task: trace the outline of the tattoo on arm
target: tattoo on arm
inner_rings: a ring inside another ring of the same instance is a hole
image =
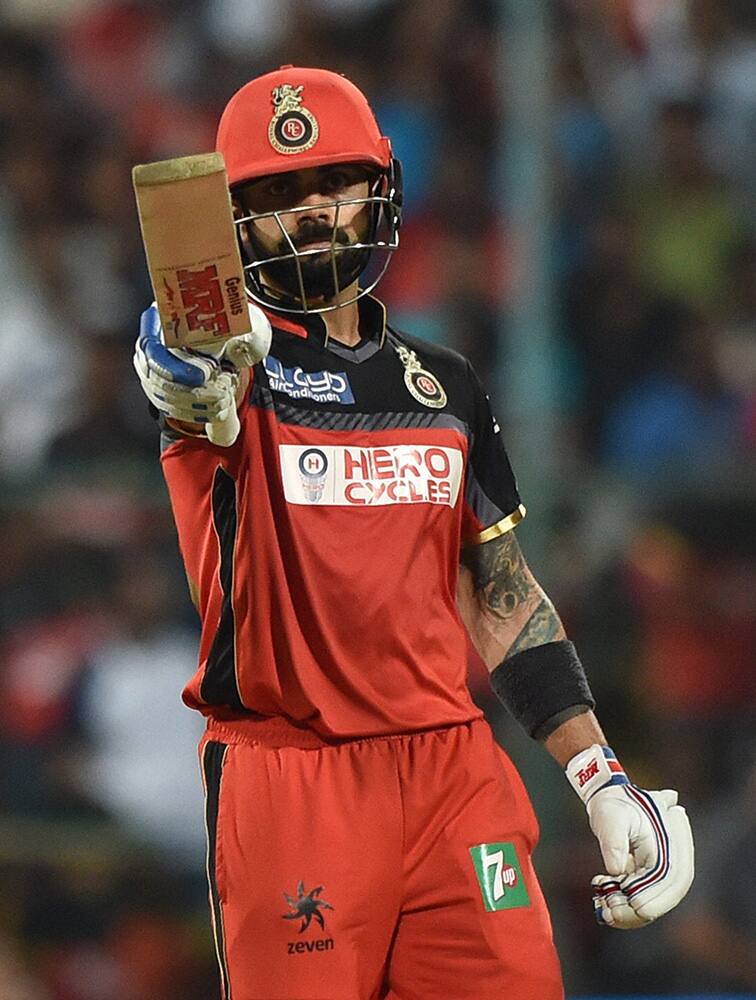
[[[506,658],[525,649],[551,642],[565,637],[563,626],[551,601],[537,582],[527,565],[514,533],[510,532],[476,547],[465,550],[462,559],[464,565],[472,572],[478,605],[488,637],[494,641]]]
[[[528,586],[525,576],[525,565],[523,555],[513,534],[510,532],[491,542],[481,545],[473,552],[471,568],[475,576],[477,589],[485,594],[488,607],[496,614],[503,618],[510,614],[527,598]]]
[[[511,656],[525,649],[551,642],[564,637],[564,629],[557,613],[549,598],[544,595],[517,637],[509,648],[507,656]]]

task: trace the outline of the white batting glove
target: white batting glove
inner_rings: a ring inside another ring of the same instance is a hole
[[[262,310],[250,303],[249,307],[252,332],[228,339],[217,351],[209,352],[165,347],[157,306],[153,303],[142,315],[133,361],[144,392],[157,409],[172,419],[206,424],[207,437],[212,443],[225,447],[232,445],[239,434],[240,425],[236,407],[236,395],[241,371],[261,360],[269,352],[272,333],[269,321]]]
[[[694,878],[694,850],[691,829],[685,809],[677,804],[678,796],[676,790],[646,791],[631,784],[611,749],[595,744],[570,759],[565,770],[568,779],[586,806],[591,828],[599,843],[606,871],[592,879],[594,911],[598,922],[620,929],[632,929],[647,925],[676,906],[686,894]]]

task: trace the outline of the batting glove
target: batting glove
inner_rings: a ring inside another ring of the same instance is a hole
[[[167,348],[163,342],[161,325],[157,308],[154,303],[142,314],[133,362],[145,395],[157,409],[168,417],[176,420],[203,423],[210,442],[225,447],[232,445],[239,434],[240,425],[236,407],[236,395],[241,370],[260,361],[269,352],[272,333],[269,321],[262,310],[250,303],[249,307],[252,332],[228,339],[217,351],[200,351],[187,349]]]
[[[611,749],[595,744],[571,759],[565,768],[568,779],[586,806],[591,828],[599,843],[606,871],[592,879],[594,910],[597,922],[621,929],[632,929],[647,925],[676,906],[686,894],[694,878],[694,850],[691,829],[685,809],[678,805],[677,791],[648,791],[638,788],[630,782]]]

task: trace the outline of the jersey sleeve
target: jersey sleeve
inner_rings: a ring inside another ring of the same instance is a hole
[[[463,545],[481,544],[509,531],[525,516],[526,510],[520,499],[514,474],[502,440],[499,426],[491,411],[490,402],[472,368],[468,363],[468,373],[472,393],[471,442],[466,471],[462,536]]]
[[[218,587],[221,536],[223,532],[222,508],[224,487],[235,482],[235,445],[228,449],[222,449],[205,440],[171,433],[170,429],[162,434],[161,464],[169,496],[191,598],[202,620],[215,618],[219,612],[220,593]]]

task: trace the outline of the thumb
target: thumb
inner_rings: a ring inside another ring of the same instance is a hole
[[[237,376],[232,377],[229,373],[223,372],[216,376],[215,381],[217,387],[225,392],[227,406],[219,412],[217,418],[207,425],[207,437],[212,443],[221,447],[230,447],[236,440],[240,431],[240,422],[236,406],[235,392]]]
[[[272,331],[270,322],[263,311],[249,302],[250,332],[231,338],[226,342],[223,353],[223,357],[232,363],[238,370],[254,365],[264,358],[270,350],[272,337]]]
[[[591,825],[599,844],[606,871],[609,875],[618,876],[625,874],[631,869],[631,862],[629,848],[629,831],[621,816],[612,818],[611,816],[599,814],[593,817]]]
[[[236,440],[240,431],[240,421],[236,409],[232,406],[229,410],[225,412],[222,418],[207,425],[207,436],[211,443],[221,447],[230,447]]]
[[[676,790],[666,789],[654,793],[650,793],[654,799],[668,809],[678,805],[678,794]]]
[[[630,865],[628,838],[626,833],[618,835],[614,833],[611,840],[605,839],[599,841],[602,855],[607,873],[611,875],[618,876],[625,874],[629,871]]]
[[[269,347],[269,343],[265,345],[261,345],[258,337],[253,333],[247,333],[229,339],[224,345],[223,358],[231,363],[238,371],[257,363],[267,351],[264,347]]]

